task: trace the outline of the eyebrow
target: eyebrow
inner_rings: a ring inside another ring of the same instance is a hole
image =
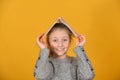
[[[65,37],[61,37],[64,38],[70,38],[67,36],[63,36]],[[52,38],[56,38],[58,37],[54,37]]]
[[[65,36],[61,38],[65,39],[69,39],[69,37]],[[59,39],[56,37],[52,37],[54,38],[50,38],[53,39]]]

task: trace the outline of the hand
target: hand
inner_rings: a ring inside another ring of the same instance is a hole
[[[76,40],[76,46],[84,46],[85,42],[86,41],[84,36],[82,35],[77,35]]]
[[[38,46],[42,49],[43,49],[47,47],[45,40],[42,38],[44,34],[37,36],[36,42]]]

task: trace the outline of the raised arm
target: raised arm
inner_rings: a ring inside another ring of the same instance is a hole
[[[92,80],[94,78],[94,74],[93,69],[89,60],[88,57],[87,57],[85,52],[82,46],[77,46],[79,47],[74,48],[74,52],[77,54],[77,58],[78,64],[77,62],[78,65],[77,70],[77,74],[78,80]]]
[[[51,76],[52,78],[53,72],[53,66],[51,62],[49,60],[49,49],[45,47],[47,47],[45,42],[42,38],[42,41],[41,39],[43,35],[39,35],[41,36],[38,36],[36,41],[38,46],[42,49],[41,50],[37,61],[34,69],[34,75],[37,80],[50,80]]]
[[[45,49],[43,49],[40,51],[40,55],[36,63],[36,65],[34,71],[34,75],[37,80],[50,80],[50,79],[53,75],[53,68],[52,64],[49,60],[48,55],[49,57],[49,51],[46,47]]]
[[[85,52],[83,47],[85,43],[85,37],[82,35],[78,35],[76,38],[76,47],[74,49],[75,54],[76,52],[77,58],[77,63],[78,65],[77,70],[77,74],[78,80],[92,80],[94,77],[94,72],[90,62]]]

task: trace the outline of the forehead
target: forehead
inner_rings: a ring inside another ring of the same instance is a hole
[[[69,35],[67,31],[63,29],[57,29],[52,32],[51,33],[49,36],[51,38],[55,38],[53,37],[60,38],[69,37]]]

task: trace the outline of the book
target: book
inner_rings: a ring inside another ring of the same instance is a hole
[[[73,33],[74,36],[77,36],[77,34],[65,21],[61,18],[63,17],[58,17],[57,19],[51,26],[48,30],[44,35],[43,38],[47,35],[52,28],[56,23],[62,23],[67,26],[69,30]]]

